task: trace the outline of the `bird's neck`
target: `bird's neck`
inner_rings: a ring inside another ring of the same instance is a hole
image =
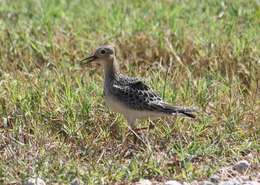
[[[104,72],[105,80],[111,79],[112,78],[117,74],[119,73],[119,66],[117,62],[115,57],[111,58],[110,58],[105,62],[104,63]]]

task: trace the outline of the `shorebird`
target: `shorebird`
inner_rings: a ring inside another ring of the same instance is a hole
[[[126,119],[130,128],[134,127],[137,119],[146,118],[155,118],[163,116],[183,115],[183,116],[191,118],[195,118],[194,111],[195,113],[195,109],[191,108],[187,108],[178,106],[173,106],[166,102],[155,92],[139,78],[135,77],[129,77],[120,73],[118,64],[116,59],[115,52],[114,48],[110,45],[99,46],[95,51],[94,54],[80,61],[80,64],[84,64],[89,63],[94,61],[98,62],[102,64],[104,68],[104,95],[106,103],[112,111],[121,113]]]

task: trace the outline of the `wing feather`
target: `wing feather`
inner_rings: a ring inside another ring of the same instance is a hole
[[[127,76],[120,75],[115,81],[114,80],[110,89],[111,94],[115,96],[118,100],[127,106],[135,110],[146,111],[148,110],[153,112],[169,114],[173,115],[176,114],[181,114],[192,118],[196,117],[191,113],[195,111],[194,109],[187,108],[175,106],[173,106],[164,102],[161,97],[149,88],[149,86],[144,83],[141,79],[137,78],[125,77]]]

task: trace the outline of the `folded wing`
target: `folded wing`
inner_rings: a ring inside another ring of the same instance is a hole
[[[144,82],[137,78],[130,78],[124,82],[120,79],[120,83],[114,83],[111,89],[111,93],[118,98],[120,102],[131,108],[135,110],[146,111],[150,111],[159,113],[170,114],[170,115],[181,114],[188,117],[194,118],[196,117],[192,114],[195,110],[194,109],[175,106],[173,106],[164,102],[160,96],[159,96],[147,86]]]

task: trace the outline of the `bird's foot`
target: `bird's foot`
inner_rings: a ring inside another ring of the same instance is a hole
[[[155,129],[154,128],[155,126],[153,122],[150,122],[149,126],[138,128],[133,129],[134,131],[138,133],[139,132],[145,130]]]
[[[139,128],[136,128],[132,130],[137,133],[144,130],[148,130],[150,128],[148,127],[143,127]]]

